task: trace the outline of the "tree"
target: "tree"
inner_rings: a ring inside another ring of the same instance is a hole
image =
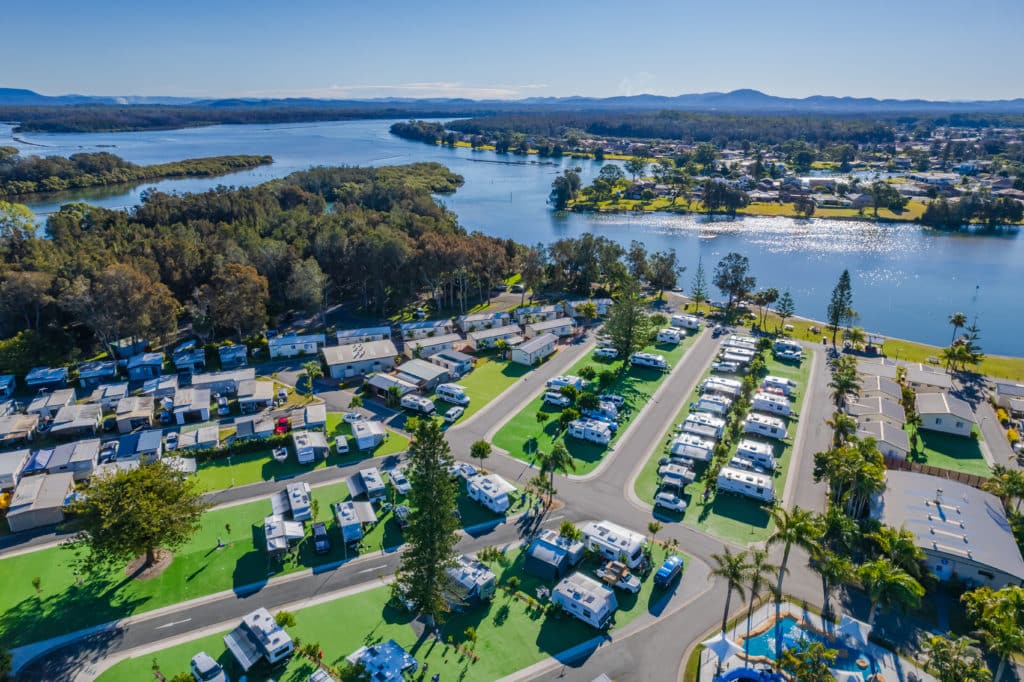
[[[72,509],[81,524],[81,530],[71,541],[72,546],[87,551],[86,571],[111,565],[145,555],[146,567],[156,563],[158,547],[173,550],[187,543],[199,529],[202,514],[208,507],[192,478],[185,477],[167,463],[158,460],[131,470],[119,470],[113,474],[94,478],[85,497],[73,503]]]
[[[755,293],[752,298],[754,304],[758,306],[760,315],[759,320],[759,327],[763,329],[766,323],[767,312],[771,307],[779,299],[779,293],[777,289],[772,287]]]
[[[204,289],[205,296],[209,299],[212,312],[219,325],[232,329],[236,332],[239,342],[246,335],[262,330],[266,324],[267,314],[266,304],[269,298],[268,283],[266,277],[262,276],[252,266],[235,263],[229,263],[214,275]]]
[[[857,369],[856,360],[849,356],[843,356],[836,361],[829,384],[834,402],[838,410],[844,408],[851,398],[859,397],[861,386],[861,381]]]
[[[827,322],[832,331],[832,344],[835,348],[837,332],[844,320],[848,319],[852,306],[852,286],[849,271],[845,268],[833,290],[827,310]]]
[[[616,164],[606,164],[598,171],[598,178],[608,183],[612,187],[623,180],[625,176],[621,167]]]
[[[1000,465],[995,465],[992,470],[992,476],[982,484],[982,489],[995,495],[1001,499],[1004,505],[1008,507],[1011,500],[1015,498],[1015,511],[1019,512],[1021,504],[1024,499],[1024,471],[1017,469],[1009,469]]]
[[[710,573],[711,577],[724,579],[727,585],[726,598],[723,612],[721,629],[724,634],[727,629],[729,609],[732,595],[734,591],[741,600],[745,598],[744,586],[749,568],[748,557],[744,550],[734,555],[728,547],[724,547],[724,552],[710,555],[714,565]],[[717,664],[720,670],[721,661]]]
[[[22,204],[0,200],[0,251],[2,251],[6,261],[14,263],[18,263],[29,254],[28,249],[36,230],[34,215],[28,207]]]
[[[826,420],[826,424],[833,430],[833,443],[834,447],[839,447],[845,443],[856,434],[858,425],[856,419],[850,415],[840,411],[835,411],[831,419]]]
[[[303,364],[307,388],[311,393],[314,392],[314,385],[315,381],[323,376],[323,370],[319,360],[311,360],[304,363]]]
[[[889,559],[895,565],[916,579],[921,580],[925,573],[923,563],[926,558],[924,552],[918,547],[914,533],[904,528],[898,529],[883,525],[877,530],[869,534],[868,538],[872,541],[879,556]]]
[[[846,341],[856,350],[861,350],[864,346],[866,342],[866,335],[863,328],[859,327],[854,327],[846,331],[845,337]]]
[[[629,273],[637,282],[641,282],[645,280],[648,273],[648,256],[645,244],[636,240],[632,240],[626,255],[626,261]]]
[[[795,303],[788,289],[786,289],[780,296],[776,306],[776,312],[781,319],[780,324],[780,329],[785,329],[786,320],[795,315]]]
[[[306,313],[320,312],[322,321],[324,314],[325,297],[328,280],[315,258],[310,257],[294,263],[287,283],[288,301],[298,309]]]
[[[24,323],[24,328],[38,331],[41,327],[41,319],[43,310],[55,302],[52,292],[55,277],[50,273],[34,271],[15,271],[10,273],[0,286],[0,307],[6,314]]]
[[[559,536],[572,540],[581,540],[583,536],[582,531],[571,521],[566,520],[561,522],[559,529]]]
[[[708,301],[708,292],[705,272],[702,263],[702,258],[699,256],[698,263],[691,285],[691,298],[695,304],[697,312],[699,312],[701,303]]]
[[[550,505],[554,492],[554,476],[556,472],[566,475],[571,471],[576,471],[575,461],[563,443],[559,442],[552,447],[551,452],[546,454],[541,452],[537,452],[541,474],[548,474],[548,493],[549,497],[548,504]]]
[[[783,545],[783,556],[778,568],[778,577],[775,589],[775,635],[776,651],[782,651],[781,606],[783,591],[783,583],[791,550],[795,546],[810,552],[816,547],[821,534],[822,528],[815,515],[809,511],[796,506],[790,511],[780,507],[773,509],[771,513],[775,528],[767,543],[768,546]]]
[[[848,558],[830,550],[818,548],[813,555],[813,560],[810,564],[811,569],[821,577],[823,600],[823,613],[827,618],[832,616],[832,597],[836,588],[851,579],[854,574],[853,564]]]
[[[966,326],[967,320],[965,313],[961,312],[955,312],[949,316],[948,321],[953,328],[953,336],[951,340],[951,345],[956,339],[958,330]]]
[[[649,534],[650,539],[652,543],[653,543],[657,534],[663,529],[663,525],[660,521],[653,520],[648,523],[647,527]]]
[[[579,175],[571,169],[567,169],[564,173],[557,176],[552,184],[552,189],[549,196],[549,201],[556,211],[565,210],[570,200],[575,199],[579,191],[581,184]]]
[[[470,448],[470,453],[472,458],[479,460],[482,469],[483,461],[489,457],[492,451],[492,447],[490,443],[485,440],[478,440],[473,443]]]
[[[831,682],[835,679],[831,671],[838,654],[837,650],[829,648],[822,641],[814,641],[802,640],[794,646],[783,650],[779,662],[779,667],[791,675],[793,679],[802,682]]]
[[[724,294],[728,296],[727,308],[731,309],[734,301],[741,298],[756,287],[756,279],[749,274],[749,261],[747,257],[735,252],[731,252],[720,260],[716,267],[713,279],[714,285]]]
[[[297,622],[293,613],[286,610],[281,610],[274,614],[275,623],[282,628],[295,627]]]
[[[397,572],[397,587],[405,599],[412,603],[413,610],[425,616],[429,627],[440,620],[448,609],[445,597],[449,584],[446,569],[455,565],[455,546],[459,538],[457,533],[460,524],[456,516],[457,485],[447,473],[454,462],[439,423],[432,419],[418,420],[409,451],[409,476],[412,487],[409,497],[410,514],[408,527],[404,532],[407,545]]]
[[[578,305],[576,309],[578,316],[586,321],[591,321],[597,318],[598,314],[597,305],[592,301],[588,300]]]
[[[991,682],[992,675],[976,647],[977,641],[965,636],[955,637],[951,632],[946,635],[932,634],[922,638],[920,646],[925,658],[925,670],[936,676],[939,682]]]
[[[642,176],[647,168],[647,159],[634,156],[628,159],[624,164],[625,169],[631,176],[634,181],[636,180],[638,176]]]
[[[749,599],[747,615],[747,635],[744,640],[745,652],[748,657],[752,615],[756,599],[762,593],[765,588],[770,586],[770,579],[778,571],[778,567],[768,561],[768,551],[761,549],[750,550],[750,560],[746,571],[745,580],[749,595]]]
[[[896,189],[888,183],[878,180],[872,184],[869,191],[873,201],[874,217],[877,218],[879,208],[885,207],[894,212],[902,211],[906,203],[906,199],[902,197]]]
[[[527,248],[521,258],[521,281],[523,288],[521,299],[521,306],[525,301],[525,295],[528,290],[532,299],[536,293],[542,289],[544,285],[547,262],[546,249],[542,243],[533,248]]]
[[[620,357],[626,357],[647,345],[651,331],[649,319],[646,313],[645,304],[640,296],[639,289],[635,282],[631,281],[618,299],[611,305],[604,330],[611,340],[611,344],[618,352]]]
[[[871,603],[868,620],[868,624],[873,626],[879,605],[885,608],[897,607],[902,608],[918,606],[925,591],[918,581],[887,558],[879,558],[861,565],[857,570],[856,575]]]
[[[997,591],[987,587],[978,588],[964,594],[961,598],[966,610],[967,616],[988,650],[1001,658],[993,679],[999,682],[1006,665],[1007,658],[1024,652],[1024,588],[1017,586],[1007,586]]]
[[[647,271],[650,284],[659,290],[659,301],[663,298],[665,290],[672,289],[676,287],[678,277],[685,268],[679,268],[675,248],[667,251],[659,251],[651,255],[648,261]]]
[[[809,218],[813,216],[816,209],[816,203],[811,197],[805,196],[799,196],[793,201],[794,210],[797,215],[805,218]]]
[[[693,152],[693,160],[702,167],[713,164],[718,155],[718,149],[712,142],[701,142],[696,145]]]

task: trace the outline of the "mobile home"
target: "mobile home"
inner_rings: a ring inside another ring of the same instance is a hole
[[[225,646],[233,655],[242,670],[247,671],[262,659],[266,659],[268,663],[273,664],[282,660],[293,652],[294,646],[292,639],[265,608],[261,607],[244,617],[240,625],[223,637]]]
[[[789,399],[784,396],[773,393],[758,391],[753,395],[751,403],[752,409],[781,416],[788,417],[791,412],[791,405]]]

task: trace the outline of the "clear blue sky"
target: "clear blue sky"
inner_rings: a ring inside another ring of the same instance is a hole
[[[412,96],[522,97],[544,95],[610,96],[645,92],[668,95],[749,87],[782,96],[836,95],[942,99],[992,99],[1024,96],[1024,39],[1024,0],[896,0],[849,2],[830,0],[721,0],[645,2],[558,0],[473,1],[345,0],[141,0],[38,0],[4,3],[2,15],[5,28],[0,45],[0,87],[26,87],[46,94],[359,97]]]

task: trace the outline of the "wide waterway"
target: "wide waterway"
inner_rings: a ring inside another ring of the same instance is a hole
[[[0,144],[18,147],[24,154],[67,155],[83,151],[109,151],[141,165],[189,158],[233,154],[272,154],[275,164],[219,178],[183,179],[151,183],[128,190],[89,190],[29,204],[39,214],[53,211],[75,198],[111,208],[134,206],[145,189],[154,186],[164,191],[201,191],[216,185],[252,185],[315,165],[384,165],[437,160],[465,177],[466,183],[455,195],[441,198],[466,228],[531,244],[592,232],[626,244],[639,239],[651,250],[675,248],[687,270],[680,282],[687,291],[699,256],[710,278],[715,263],[727,252],[737,251],[749,256],[759,286],[791,290],[800,315],[822,319],[829,295],[842,268],[849,268],[854,278],[854,305],[866,330],[938,344],[948,344],[952,331],[945,319],[957,309],[977,318],[987,353],[1024,355],[1021,295],[1024,288],[1024,240],[1017,232],[996,236],[935,233],[912,225],[759,217],[709,220],[702,216],[618,214],[554,216],[545,203],[554,176],[564,167],[581,166],[584,182],[589,182],[601,165],[595,162],[566,159],[561,162],[463,149],[448,149],[400,139],[388,134],[389,121],[352,121],[333,123],[203,127],[185,130],[90,134],[12,134],[9,126],[0,127]]]

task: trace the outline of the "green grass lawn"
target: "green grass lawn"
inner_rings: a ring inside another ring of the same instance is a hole
[[[600,632],[568,616],[549,617],[501,588],[492,600],[450,616],[443,626],[443,642],[429,640],[418,642],[409,614],[388,604],[390,589],[380,587],[295,612],[296,624],[289,633],[305,642],[319,642],[324,653],[323,662],[333,667],[361,646],[392,639],[410,651],[422,666],[429,664],[428,676],[438,672],[441,680],[495,680],[598,636]],[[151,679],[154,658],[167,678],[187,670],[191,655],[204,650],[222,663],[233,680],[240,674],[223,644],[221,633],[118,663],[99,677],[102,682],[134,682]],[[649,576],[637,596],[617,591],[619,607],[613,628],[622,628],[643,612],[658,614],[668,602],[669,591],[654,588]],[[522,572],[522,553],[512,550],[502,564],[491,565],[502,583],[514,575],[521,579],[520,592],[533,596],[537,586],[552,586]],[[295,655],[283,670],[275,670],[274,680],[305,680],[314,668],[308,660]],[[454,644],[470,647],[464,632],[471,626],[477,630],[477,642],[472,648],[478,660],[473,661],[445,642],[450,635]],[[253,682],[270,679],[269,671],[256,668],[246,678]],[[665,551],[657,547],[654,552],[656,563],[663,558]]]
[[[466,420],[490,403],[522,377],[529,373],[531,368],[499,358],[492,354],[478,357],[475,368],[465,376],[454,382],[464,387],[471,400],[469,405],[465,406],[465,412],[460,421]],[[427,397],[434,401],[438,415],[443,415],[453,404],[437,398],[432,392]]]
[[[609,447],[572,438],[565,438],[563,433],[558,433],[558,416],[561,410],[543,403],[544,390],[540,390],[537,396],[494,435],[493,444],[519,459],[532,462],[536,451],[549,452],[555,442],[563,442],[573,457],[578,475],[586,474],[596,468]],[[643,408],[667,373],[648,368],[634,367],[623,373],[606,391],[621,395],[626,399],[627,409],[622,414],[618,429],[610,444],[614,444],[638,412]],[[644,350],[662,354],[671,368],[675,368],[696,337],[694,333],[675,346],[660,344],[650,346]],[[584,367],[589,365],[599,371],[610,367],[619,368],[623,361],[610,362],[595,358],[592,351],[565,372],[570,375],[576,374]],[[549,413],[550,419],[541,425],[536,421],[537,412]]]
[[[686,486],[685,493],[681,496],[688,504],[686,511],[680,514],[661,509],[656,510],[658,517],[670,521],[680,521],[722,539],[740,543],[751,543],[765,540],[773,530],[769,506],[737,495],[713,495],[706,505],[702,499],[707,465],[697,464],[695,481]],[[789,418],[788,439],[784,442],[775,442],[775,454],[777,465],[775,480],[776,498],[781,497],[789,468],[793,443],[796,436],[798,417],[802,409],[804,392],[809,376],[811,360],[809,354],[799,366],[779,362],[771,358],[767,362],[769,374],[786,377],[799,383],[793,394],[793,415]],[[665,456],[665,448],[674,437],[675,428],[684,421],[690,410],[690,404],[698,399],[700,391],[694,390],[663,437],[657,449],[651,453],[635,484],[635,493],[646,502],[651,503],[658,488],[658,460]],[[735,453],[738,439],[733,442],[731,454]]]
[[[991,476],[991,470],[982,453],[978,440],[921,429],[918,433],[920,437],[918,448],[910,457],[912,461],[949,470],[985,477]],[[915,427],[908,424],[906,428],[912,444],[914,436]]]
[[[62,548],[50,548],[0,560],[0,636],[7,646],[17,646],[138,613],[222,591],[262,582],[280,575],[354,558],[360,551],[343,548],[331,504],[350,498],[345,482],[314,488],[311,495],[318,505],[317,519],[326,522],[333,544],[330,554],[314,554],[307,524],[307,538],[281,559],[270,559],[264,547],[263,520],[271,512],[269,499],[206,512],[197,536],[176,552],[172,564],[157,578],[143,582],[127,579],[123,568],[100,572],[77,584],[73,552]],[[365,533],[362,552],[395,548],[405,542],[392,512],[378,513],[378,523]],[[468,499],[463,486],[458,502],[462,523],[468,527],[503,518]],[[519,512],[529,499],[514,499],[511,513]],[[31,578],[40,577],[42,591],[35,593]],[[405,501],[390,489],[393,504]],[[218,538],[226,544],[218,550]]]

